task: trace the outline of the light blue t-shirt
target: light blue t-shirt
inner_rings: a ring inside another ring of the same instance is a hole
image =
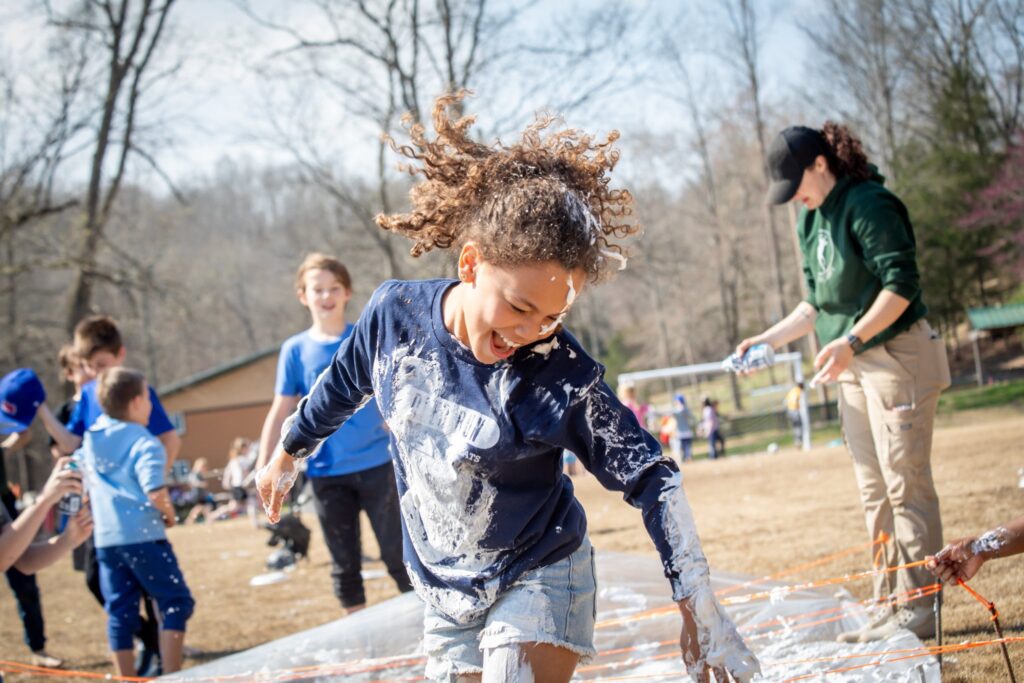
[[[82,446],[75,455],[85,473],[86,484],[94,523],[94,544],[98,548],[133,544],[167,539],[161,513],[153,506],[146,493],[165,487],[166,452],[162,444],[143,426],[114,419],[102,413],[85,433]]]
[[[307,474],[311,477],[337,476],[362,471],[390,462],[389,437],[375,399],[370,401],[356,412],[348,422],[323,443],[320,449],[307,463]],[[351,334],[354,326],[350,324],[339,338],[329,341],[321,341],[314,338],[308,330],[289,338],[282,346],[278,362],[275,393],[282,396],[306,396],[312,389],[321,373],[330,365],[341,342]]]

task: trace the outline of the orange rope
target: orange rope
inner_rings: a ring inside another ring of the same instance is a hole
[[[925,559],[914,562],[897,566],[861,572],[844,576],[779,587],[770,591],[749,594],[732,598],[727,598],[721,601],[722,605],[744,604],[751,601],[769,599],[780,592],[789,593],[801,590],[845,583],[880,574],[888,573],[924,565]]]
[[[819,677],[826,674],[844,672],[877,666],[883,663],[889,663],[938,654],[943,654],[959,652],[977,648],[995,645],[1004,645],[1008,643],[1024,641],[1024,637],[1009,637],[994,640],[955,644],[940,647],[936,646],[922,648],[923,652],[908,655],[883,661],[879,660],[869,663],[832,669],[824,672],[816,672],[786,679],[782,683],[787,683]]]
[[[13,674],[39,674],[53,677],[98,679],[129,682],[141,682],[152,681],[152,678],[119,676],[111,674],[92,672],[56,669],[3,660],[0,660],[0,671]]]
[[[943,646],[932,646],[909,650],[900,650],[857,655],[838,655],[834,657],[825,657],[812,660],[790,660],[766,663],[766,666],[777,666],[801,663],[817,663],[829,661],[836,661],[867,656],[886,656],[893,653],[908,653],[907,656],[893,659],[878,660],[864,664],[833,669],[823,672],[817,672],[786,679],[784,683],[814,678],[830,673],[837,673],[882,665],[888,663],[943,653],[953,653],[983,647],[1024,641],[1024,637],[1009,637],[1001,639],[955,644]],[[685,670],[669,672],[583,680],[610,682],[615,681],[624,681],[647,680],[657,678],[680,677],[687,675]],[[674,652],[672,656],[679,656]]]
[[[830,563],[836,560],[859,551],[884,543],[890,539],[884,531],[879,534],[878,539],[853,546],[824,557],[767,575],[716,591],[715,596],[726,595],[750,586],[759,584],[808,569]]]
[[[988,600],[982,596],[961,579],[957,579],[957,583],[963,588],[989,611],[991,615],[991,620],[995,621],[999,616],[994,603]]]

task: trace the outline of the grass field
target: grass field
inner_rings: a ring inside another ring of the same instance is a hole
[[[819,447],[806,454],[785,446],[777,455],[759,454],[693,463],[684,468],[687,489],[712,567],[756,575],[782,570],[867,540],[849,459],[842,448]],[[263,571],[266,533],[252,530],[244,519],[214,524],[175,528],[169,533],[198,604],[186,642],[199,651],[186,659],[186,667],[339,618],[342,614],[332,595],[326,551],[316,528],[312,554],[284,583],[250,588],[248,579]],[[933,465],[942,505],[947,539],[985,529],[1021,513],[1024,491],[1017,488],[1017,468],[1024,465],[1024,411],[1019,406],[941,415],[936,429]],[[103,614],[66,560],[40,574],[51,652],[67,658],[69,668],[102,674],[111,671],[106,654]],[[577,477],[578,495],[587,509],[595,548],[654,554],[638,515],[615,494],[602,490],[591,476]],[[998,605],[1006,635],[1024,636],[1024,560],[1024,556],[988,564],[971,585]],[[947,643],[988,639],[992,634],[987,613],[961,589],[949,589],[943,616]],[[953,683],[1007,680],[998,648],[973,650],[948,659],[944,680]],[[27,661],[12,597],[6,589],[0,592],[0,660]],[[865,553],[801,574],[793,581],[841,575],[865,569],[871,560]],[[396,593],[389,578],[368,582],[368,596],[373,603]],[[1024,675],[1024,645],[1010,648],[1017,671]],[[867,598],[868,584],[850,584],[850,591]],[[10,675],[9,681],[50,680]],[[375,556],[371,535],[365,552]]]

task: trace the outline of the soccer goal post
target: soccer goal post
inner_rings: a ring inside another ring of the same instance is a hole
[[[728,373],[722,367],[721,362],[706,363],[640,371],[619,374],[617,378],[619,386],[655,380],[687,377],[697,375],[707,376]],[[773,364],[777,367],[793,366],[791,370],[794,382],[804,382],[801,352],[776,353]],[[811,446],[811,424],[806,386],[800,397],[799,413],[800,411],[802,450],[809,450]]]

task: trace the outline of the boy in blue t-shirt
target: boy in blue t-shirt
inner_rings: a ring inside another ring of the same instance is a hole
[[[360,509],[366,512],[380,547],[381,558],[401,592],[413,590],[402,557],[402,537],[397,491],[389,447],[389,437],[375,401],[371,400],[328,440],[308,463],[307,474],[311,482],[316,510],[332,560],[332,575],[335,593],[347,614],[365,608],[366,601],[361,572]],[[282,346],[279,357],[274,400],[263,427],[257,469],[267,462],[279,441],[286,417],[293,413],[301,398],[311,391],[321,373],[329,366],[341,342],[352,332],[353,326],[345,324],[345,308],[352,295],[350,276],[345,266],[335,258],[316,253],[308,255],[297,271],[296,285],[299,301],[310,311],[312,324],[309,329],[288,339]]]
[[[132,637],[138,627],[140,598],[147,594],[155,600],[160,614],[160,655],[164,673],[176,672],[181,666],[185,626],[193,611],[194,603],[164,530],[176,523],[166,484],[166,453],[160,442],[146,429],[152,410],[149,388],[141,372],[118,367],[103,371],[97,382],[96,395],[103,412],[85,434],[81,449],[76,453],[86,473],[94,525],[94,542],[99,568],[99,578],[108,617],[108,637],[118,675],[136,676]]]

